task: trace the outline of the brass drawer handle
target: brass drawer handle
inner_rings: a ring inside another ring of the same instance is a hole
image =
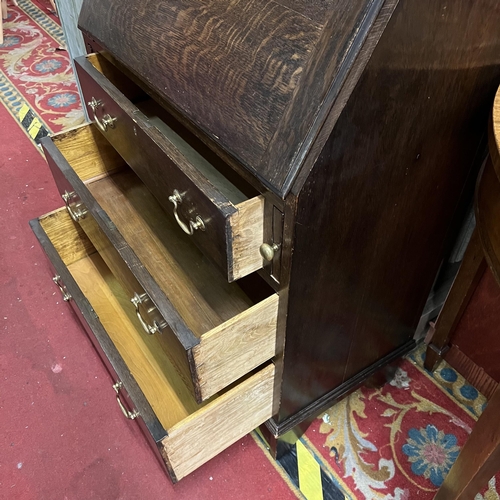
[[[168,198],[171,203],[173,203],[174,207],[173,213],[176,220],[178,224],[185,233],[189,235],[193,235],[194,231],[197,230],[205,231],[205,226],[204,222],[200,216],[196,216],[195,220],[189,220],[189,225],[180,219],[178,212],[178,207],[182,202],[182,196],[178,190],[174,190],[172,195]]]
[[[60,281],[61,279],[59,275],[56,275],[52,278],[54,283],[58,286],[61,292],[63,300],[66,302],[70,301],[72,297],[65,287]]]
[[[137,418],[140,414],[136,409],[132,412],[127,409],[122,402],[120,398],[120,390],[123,386],[122,382],[121,381],[114,383],[113,388],[116,393],[116,399],[119,406],[124,416],[128,419],[133,420]]]
[[[166,327],[167,324],[164,320],[161,324],[156,321],[157,320],[153,321],[153,326],[149,325],[143,318],[139,309],[139,305],[145,302],[149,297],[145,294],[138,295],[136,292],[130,300],[134,304],[137,317],[142,327],[147,334],[152,335],[160,332],[160,330]],[[149,313],[153,311],[154,307],[146,311]]]
[[[67,210],[73,221],[78,222],[82,219],[84,219],[87,213],[85,206],[80,202],[75,203],[74,207],[71,206],[72,200],[77,197],[76,193],[74,192],[69,193],[66,191],[62,194],[62,198],[65,204]]]
[[[88,102],[88,106],[92,109],[94,119],[96,124],[102,132],[106,132],[108,128],[114,128],[115,124],[116,118],[106,113],[102,118],[102,120],[97,117],[97,109],[103,105],[103,100],[98,100],[94,97],[92,97],[91,101]]]

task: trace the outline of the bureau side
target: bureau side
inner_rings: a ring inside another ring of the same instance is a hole
[[[284,263],[290,260],[281,295],[281,325],[286,331],[284,359],[277,365],[282,371],[281,408],[274,420],[276,433],[313,416],[357,385],[374,370],[411,347],[413,335],[439,267],[450,247],[472,191],[476,173],[485,154],[484,139],[488,114],[500,77],[500,5],[492,0],[467,1],[401,0],[370,60],[308,177],[299,178],[287,200],[285,218]]]

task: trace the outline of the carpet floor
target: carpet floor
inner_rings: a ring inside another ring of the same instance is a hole
[[[52,283],[49,267],[28,225],[29,220],[63,205],[38,146],[40,137],[84,122],[67,52],[58,49],[65,43],[57,18],[48,14],[45,2],[19,0],[19,8],[9,6],[9,19],[5,26],[5,43],[0,48],[0,357],[0,499],[177,499],[356,499],[432,499],[485,405],[485,398],[445,363],[432,376],[422,368],[422,347],[400,363],[395,380],[379,389],[360,389],[319,417],[279,464],[270,458],[258,431],[247,436],[176,485],[172,485],[157,462],[137,427],[124,419],[115,401],[112,383],[88,338]],[[494,478],[476,500],[500,500],[496,484],[500,482]]]

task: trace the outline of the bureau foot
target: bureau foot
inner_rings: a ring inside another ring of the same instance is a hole
[[[308,426],[309,425],[298,426],[287,432],[281,436],[275,437],[269,430],[266,425],[262,425],[259,429],[265,440],[267,445],[268,451],[275,460],[279,460],[289,453],[293,448],[298,440],[304,433]]]

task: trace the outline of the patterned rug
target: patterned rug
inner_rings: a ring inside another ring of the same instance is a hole
[[[15,118],[22,123],[30,138],[35,142],[48,133],[55,133],[67,128],[73,127],[85,122],[68,53],[64,49],[65,44],[64,37],[58,18],[48,13],[47,5],[38,1],[18,0],[18,8],[9,3],[7,20],[4,20],[4,43],[0,47],[0,99]]]
[[[418,498],[422,500],[431,500],[446,476],[486,404],[485,398],[460,375],[443,361],[433,376],[423,368],[425,348],[421,346],[402,361],[392,382],[378,389],[360,389],[330,409],[313,423],[298,444],[308,450],[334,485],[336,494],[329,497],[361,500],[404,500]],[[474,500],[500,500],[500,473],[476,496]],[[313,500],[305,493],[304,498]]]

